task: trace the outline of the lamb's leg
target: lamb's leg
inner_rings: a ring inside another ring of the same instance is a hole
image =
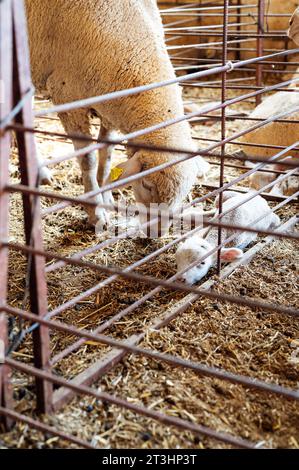
[[[90,126],[90,122],[87,110],[77,110],[72,112],[60,114],[59,116],[67,134],[71,135],[74,134],[88,136],[92,137]],[[85,193],[93,192],[99,190],[99,186],[97,180],[97,151],[92,151],[83,156],[77,158],[81,169],[83,184],[85,189]],[[93,225],[101,224],[103,228],[108,224],[108,218],[106,212],[102,207],[91,207],[86,209],[89,217],[89,222]],[[72,139],[75,150],[80,150],[91,144],[89,144],[80,140]],[[103,204],[103,196],[100,194],[92,198],[99,204]]]
[[[110,175],[111,169],[111,161],[112,157],[113,145],[109,145],[103,149],[99,150],[99,154],[98,169],[97,178],[99,186],[101,187],[108,183]],[[113,136],[113,132],[109,131],[102,123],[99,135],[99,140],[103,140],[111,138]],[[113,196],[112,191],[108,191],[103,194],[103,199],[105,204],[110,205],[114,205],[114,200]]]

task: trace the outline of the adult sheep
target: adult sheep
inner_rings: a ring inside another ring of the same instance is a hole
[[[246,134],[239,139],[241,145],[240,149],[244,155],[255,157],[266,161],[278,154],[281,149],[292,146],[297,141],[296,137],[299,133],[299,125],[297,122],[299,119],[299,93],[296,91],[279,91],[268,97],[250,114],[250,118],[259,120],[262,119],[269,119],[279,115],[281,122],[273,121],[257,129]],[[272,172],[263,173],[259,171],[250,176],[250,186],[256,189],[260,189],[276,179],[277,174]],[[287,195],[293,187],[296,193],[296,186],[289,180],[286,185],[279,185],[279,189],[275,187],[275,194],[282,193],[285,189]],[[280,159],[281,160],[289,156],[288,160],[293,160],[298,163],[299,150],[293,150],[283,154]],[[266,170],[272,170],[284,171],[289,169],[281,163],[266,166]],[[247,161],[247,166],[256,166]],[[293,84],[290,88],[296,90]],[[252,146],[245,145],[250,143]],[[256,124],[253,121],[251,125]]]
[[[251,113],[250,117],[257,119],[267,119],[277,115],[282,115],[288,113],[283,117],[290,122],[272,122],[245,135],[240,140],[241,143],[250,143],[257,146],[250,147],[242,146],[243,152],[266,160],[277,154],[279,150],[271,146],[288,147],[296,142],[296,136],[299,135],[299,124],[295,121],[299,121],[299,98],[298,83],[289,85],[290,91],[280,91],[268,97]],[[278,186],[277,185],[271,190],[275,194],[283,194],[290,195],[298,189],[297,176],[290,178]],[[259,172],[251,176],[250,185],[256,189],[259,189],[276,178],[275,173],[270,173],[264,174]],[[297,8],[294,13],[290,21],[290,27],[287,35],[299,46],[299,8]],[[286,154],[297,163],[298,161],[299,153],[297,149]],[[286,168],[278,164],[270,167],[279,170],[283,170]],[[265,144],[269,147],[258,147]],[[298,78],[299,68],[295,77]],[[283,159],[287,156],[283,155]]]
[[[288,34],[289,38],[293,40],[296,45],[299,46],[299,6],[294,12],[289,22],[290,27],[288,31]]]
[[[56,105],[175,78],[175,74],[165,46],[163,28],[156,0],[122,0],[121,4],[113,0],[52,0],[48,2],[41,0],[26,0],[33,83],[38,90],[47,94]],[[184,115],[182,96],[179,85],[175,84],[132,96],[106,102],[93,106],[93,110],[101,119],[100,137],[105,137],[114,129],[126,134]],[[152,203],[167,203],[172,209],[186,197],[199,175],[205,174],[209,166],[200,156],[151,175],[133,183],[136,201],[147,206]],[[135,139],[136,142],[159,146],[195,150],[188,122],[181,122]],[[108,150],[99,152],[99,166],[97,156],[94,152],[79,159],[86,192],[99,190],[99,185],[106,183]],[[141,150],[129,153],[129,160],[123,167],[122,179],[178,158],[179,154]],[[59,114],[66,133],[91,135],[90,109],[79,109],[74,111]],[[89,219],[92,224],[106,221],[104,209],[89,210]],[[112,202],[112,194],[96,197],[98,204]],[[72,140],[76,150],[87,145],[78,140]]]
[[[295,121],[299,121],[299,89],[292,85],[288,88],[295,91],[280,91],[273,94],[264,99],[262,103],[256,107],[249,117],[256,120],[270,119],[277,115],[282,122],[273,121],[246,134],[238,140],[243,144],[249,143],[254,146],[241,145],[244,153],[249,155],[267,160],[275,155],[280,151],[274,147],[286,147],[290,146],[296,142],[296,137],[299,133],[299,124]],[[287,155],[298,157],[299,154],[297,150],[289,151]],[[256,122],[250,122],[251,126],[255,126]],[[281,157],[284,158],[286,154]]]

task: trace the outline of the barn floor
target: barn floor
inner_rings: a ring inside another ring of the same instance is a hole
[[[114,369],[108,373],[94,386],[138,404],[201,424],[275,448],[280,447],[299,448],[299,411],[297,403],[214,379],[201,377],[193,372],[179,369],[144,358],[129,355]],[[148,332],[141,346],[181,357],[296,389],[299,385],[299,363],[293,358],[299,343],[299,320],[291,317],[200,299],[183,314],[159,332]],[[107,404],[88,398],[77,398],[57,414],[42,419],[57,428],[91,441],[101,448],[205,448],[226,447],[221,443],[163,426],[159,423]],[[217,284],[216,289],[220,292],[242,295],[290,306],[298,305],[297,279],[299,263],[299,256],[296,244],[290,241],[277,241],[258,254],[248,266],[239,268],[231,277]],[[81,328],[93,329],[149,291],[150,286],[120,280],[62,314],[58,319]],[[50,250],[69,255],[98,243],[82,209],[71,207],[59,213],[48,216],[44,219],[45,246]],[[106,277],[81,268],[67,267],[48,275],[50,310],[92,286]],[[143,306],[114,325],[107,333],[119,339],[127,338],[146,329],[155,317],[184,297],[183,293],[162,292]],[[125,267],[164,245],[168,240],[121,240],[114,246],[85,258],[95,263]],[[19,423],[12,432],[0,437],[0,446],[23,448],[47,448],[68,447],[68,443],[39,433]],[[71,379],[109,351],[107,347],[86,343],[80,350],[56,365],[55,372]],[[80,177],[77,165],[68,162],[55,167],[53,185],[50,189],[72,195],[81,193]],[[9,301],[14,306],[21,307],[23,296],[25,259],[20,255],[12,253],[10,263]],[[34,417],[34,382],[21,374],[14,374],[16,410]],[[175,273],[174,248],[137,271],[164,279]],[[52,139],[38,138],[38,149],[43,158],[56,157],[72,150],[71,144]],[[11,206],[11,240],[20,242],[22,229],[21,200],[14,194]],[[192,129],[196,137],[209,135],[219,139],[220,124],[216,123],[211,125],[195,124]],[[73,342],[74,338],[58,333],[52,333],[53,355]],[[27,339],[14,354],[15,358],[30,363],[32,359],[31,341]],[[40,128],[51,130],[61,130],[59,120],[41,119],[37,123]],[[296,213],[295,203],[277,212],[286,221]],[[211,90],[188,90],[185,97],[199,96],[204,99],[211,96]],[[228,121],[228,133],[235,132],[243,124]],[[227,181],[240,174],[239,170],[226,168]],[[198,184],[193,191],[195,197],[208,192]],[[215,183],[219,174],[219,167],[213,167],[210,178]],[[18,175],[15,159],[11,166],[13,180],[17,181]],[[241,104],[242,111],[252,109],[253,104]],[[48,207],[53,203],[45,199],[42,207]],[[38,101],[38,107],[49,105]],[[130,191],[125,191],[127,198],[132,196]],[[213,200],[204,207],[209,208]]]

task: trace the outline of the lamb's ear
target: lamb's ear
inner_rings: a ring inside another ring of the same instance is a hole
[[[138,157],[138,153],[136,153],[136,154],[125,162],[119,164],[114,168],[112,169],[111,174],[110,181],[118,181],[135,175],[141,172],[142,170],[142,166],[140,161]]]
[[[234,248],[223,248],[221,252],[221,260],[225,262],[232,262],[243,257],[244,254],[243,251],[237,248],[233,247]]]

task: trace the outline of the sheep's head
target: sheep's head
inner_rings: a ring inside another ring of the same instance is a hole
[[[297,8],[294,13],[290,21],[290,27],[288,31],[288,34],[289,38],[293,40],[296,44],[297,45],[299,45],[299,8]]]
[[[209,270],[216,262],[217,256],[217,252],[207,256],[213,249],[213,245],[199,235],[195,235],[195,236],[187,240],[179,246],[176,254],[176,258],[178,273],[184,270],[189,266],[198,260],[198,264],[190,269],[181,276],[188,284],[193,284],[199,281],[207,274]],[[223,248],[221,252],[221,259],[225,262],[231,262],[242,257],[243,255],[243,251],[234,247],[232,248]]]
[[[141,179],[136,180],[131,183],[134,192],[136,203],[145,210],[140,213],[140,220],[143,225],[149,218],[152,219],[156,216],[158,209],[164,213],[174,211],[183,201],[188,194],[196,180],[196,176],[204,176],[209,168],[209,164],[199,156],[194,159],[164,169],[158,172],[149,174]],[[155,153],[148,151],[138,151],[128,161],[117,166],[122,169],[121,179],[127,178],[167,162],[170,160],[170,153]],[[164,216],[161,228],[161,220],[155,236],[155,224],[151,228],[151,237],[162,235],[169,229],[169,220]],[[172,153],[171,160],[176,158]],[[146,210],[150,212],[146,215]]]

